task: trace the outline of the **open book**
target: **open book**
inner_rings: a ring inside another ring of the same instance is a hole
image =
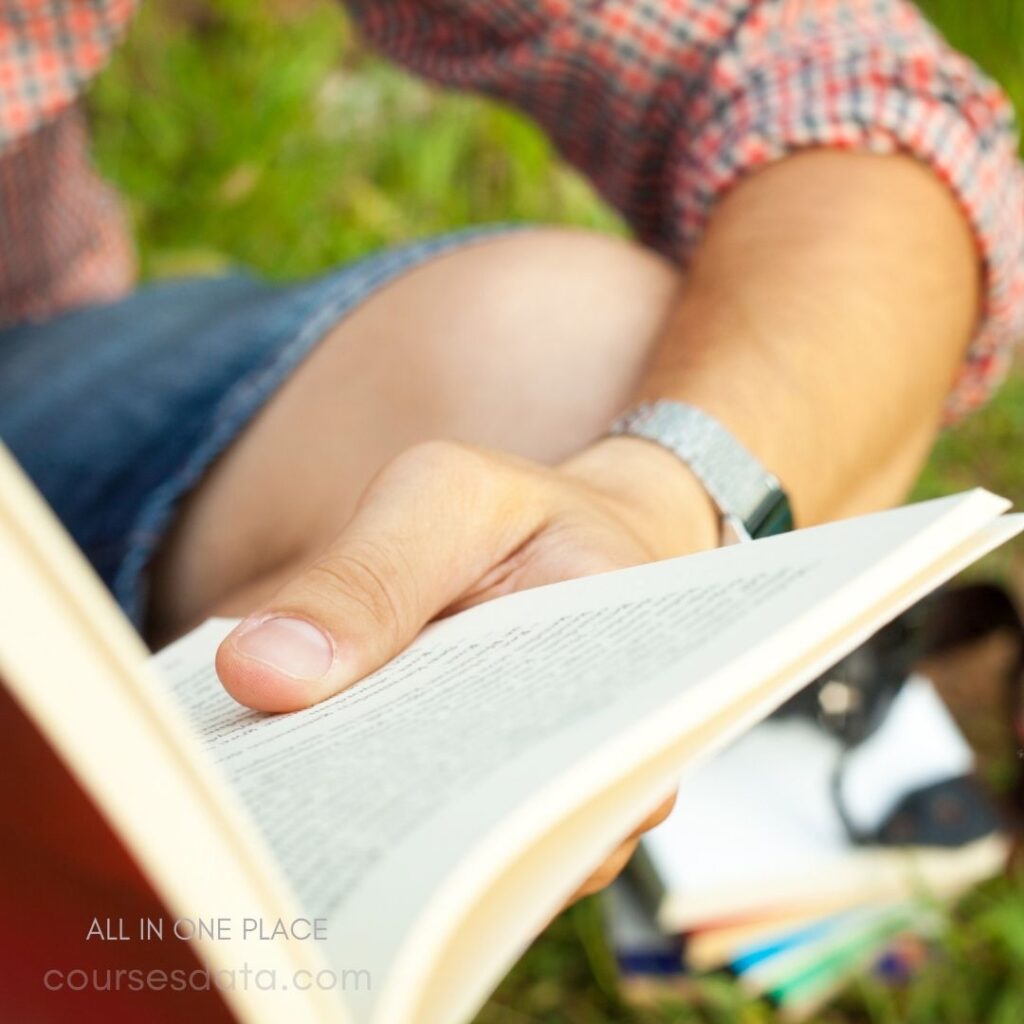
[[[354,1024],[450,1024],[468,1020],[515,958],[573,890],[689,768],[746,730],[907,606],[1024,526],[1002,499],[981,491],[738,546],[510,595],[432,625],[399,657],[351,690],[307,711],[274,717],[239,708],[221,690],[212,670],[214,647],[231,624],[212,621],[147,663],[147,652],[41,500],[0,451],[0,675],[20,706],[49,740],[141,865],[173,917],[232,920],[230,938],[195,942],[196,952],[215,971],[252,964],[283,977],[328,970],[353,984],[233,988],[222,993],[241,1022],[350,1022]],[[242,921],[287,922],[305,918],[325,921],[322,942],[275,940],[242,929]]]

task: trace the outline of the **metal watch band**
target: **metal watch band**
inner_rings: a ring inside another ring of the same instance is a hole
[[[613,423],[610,434],[641,437],[658,444],[677,455],[699,479],[727,524],[741,541],[792,530],[793,522],[788,499],[779,481],[717,420],[696,407],[676,401],[660,400],[634,407]]]

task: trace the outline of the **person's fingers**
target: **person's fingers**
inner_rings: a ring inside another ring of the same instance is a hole
[[[570,904],[600,891],[610,885],[626,866],[636,849],[639,841],[639,837],[630,837],[617,847],[612,853],[601,865],[576,891],[568,902]]]
[[[675,792],[660,804],[638,824],[631,837],[638,837],[660,825],[671,813],[676,803],[676,793]]]
[[[455,444],[434,443],[413,448],[391,463],[374,482],[348,527],[307,570],[284,586],[264,606],[248,616],[224,641],[217,654],[217,672],[228,691],[240,702],[266,711],[283,711],[307,706],[346,688],[390,659],[414,637],[421,627],[525,542],[542,524],[547,496],[542,479],[515,462]]]
[[[590,877],[581,885],[568,902],[571,903],[597,892],[606,887],[620,874],[635,851],[642,835],[664,821],[673,809],[676,801],[676,794],[673,793],[639,823],[632,833],[625,839]]]

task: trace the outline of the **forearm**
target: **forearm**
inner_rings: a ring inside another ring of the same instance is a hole
[[[805,525],[898,502],[914,481],[939,426],[943,405],[977,317],[979,267],[970,232],[950,194],[931,171],[906,158],[865,156],[821,150],[787,159],[749,178],[724,199],[713,218],[637,399],[672,398],[692,403],[719,419],[780,478],[790,495],[797,523]],[[635,459],[643,486],[671,489],[667,463],[641,448],[644,442],[626,442],[603,449],[608,460]]]
[[[807,523],[892,502],[904,493],[923,458],[980,304],[975,250],[985,255],[984,319],[954,397],[958,412],[974,407],[991,391],[1024,318],[1024,225],[1020,164],[1007,100],[987,78],[944,43],[910,0],[750,3],[722,0],[554,5],[524,0],[510,18],[508,4],[461,0],[432,5],[347,0],[366,35],[407,66],[450,85],[479,89],[522,107],[622,213],[643,243],[693,270],[642,396],[686,398],[722,419],[779,475],[792,494],[798,522]],[[606,442],[581,457],[600,483],[605,472],[618,487],[623,473],[609,453],[632,450],[631,474],[661,477],[667,461],[637,442]],[[431,8],[395,31],[394,10],[412,6]],[[961,222],[953,192],[971,220]],[[913,154],[872,158],[854,153]]]

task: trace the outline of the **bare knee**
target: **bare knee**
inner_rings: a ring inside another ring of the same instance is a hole
[[[452,364],[458,359],[474,368],[477,386],[462,395],[449,390],[445,412],[463,429],[484,431],[496,446],[544,461],[554,461],[568,454],[602,430],[636,385],[660,332],[678,284],[675,270],[656,255],[624,240],[570,229],[520,233],[478,254],[473,286],[451,314],[456,333],[437,334],[424,356],[456,384],[460,379]],[[523,421],[523,413],[529,413],[535,427]]]
[[[383,288],[336,326],[212,470],[185,506],[157,564],[154,581],[158,618],[186,622],[230,593],[293,561],[345,522],[369,479],[383,464],[407,446],[440,436],[507,450],[547,463],[559,460],[601,434],[609,419],[626,403],[649,358],[677,287],[676,272],[658,257],[628,242],[580,231],[547,229],[518,232],[467,245],[410,272]]]

